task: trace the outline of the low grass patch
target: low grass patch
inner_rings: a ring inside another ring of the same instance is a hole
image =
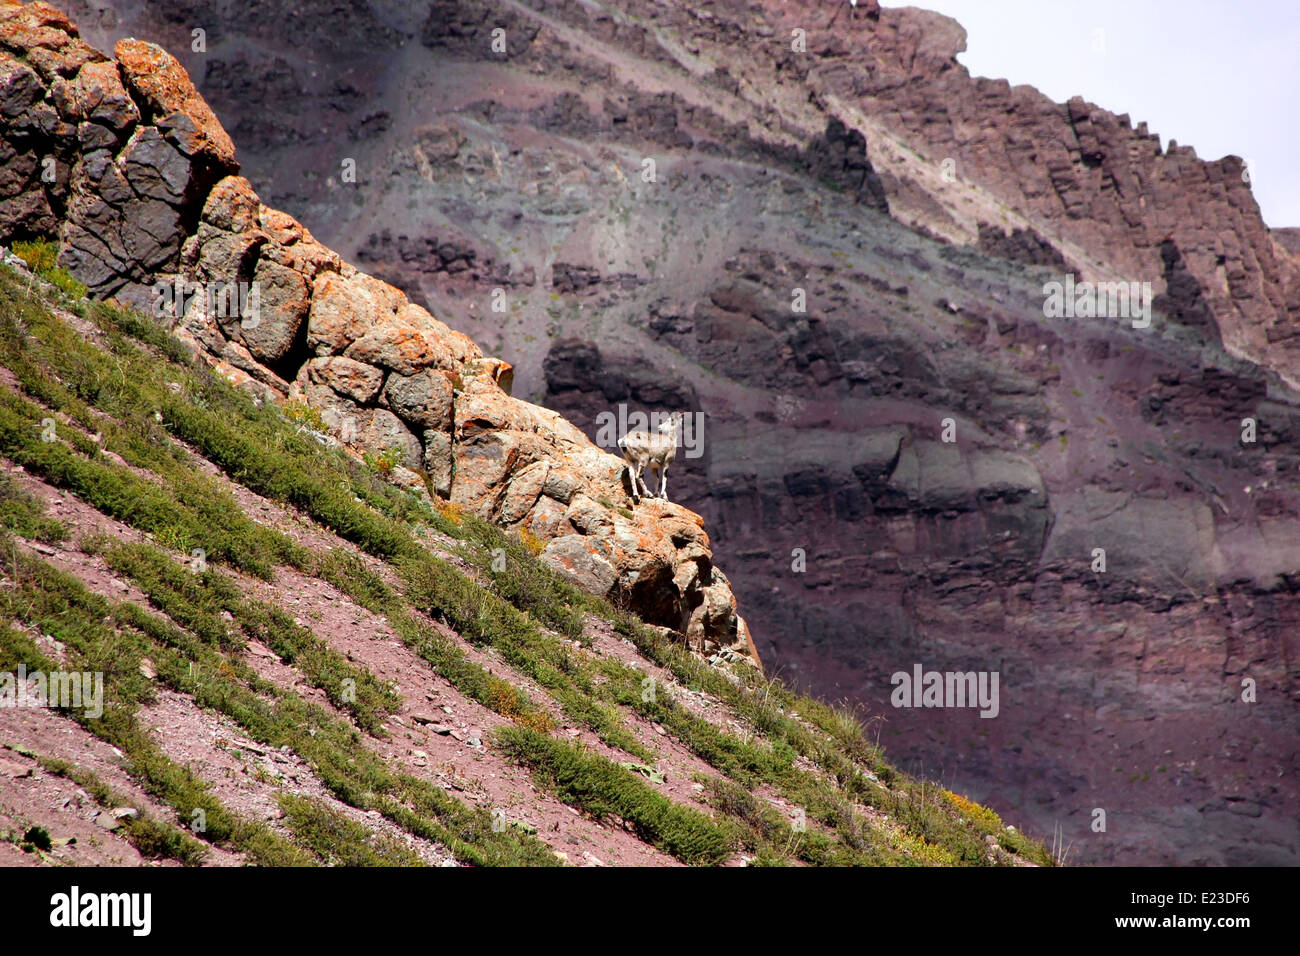
[[[286,824],[300,842],[309,847],[328,865],[353,867],[366,866],[423,866],[424,862],[417,852],[390,835],[377,833],[355,822],[318,800],[282,793],[278,800]]]
[[[303,675],[307,683],[324,691],[333,705],[351,715],[361,729],[380,736],[384,719],[401,708],[401,697],[390,687],[379,682],[367,669],[356,667],[281,609],[263,602],[248,600],[238,582],[214,567],[197,573],[178,564],[156,548],[145,544],[89,542],[114,570],[131,578],[150,598],[153,603],[180,624],[226,650],[241,650],[243,642],[234,640],[234,626],[228,626],[222,615],[226,613],[245,638],[257,639]]]
[[[498,729],[497,742],[507,755],[528,767],[539,782],[567,802],[600,820],[613,816],[629,822],[641,838],[687,863],[718,864],[731,854],[732,834],[702,813],[674,803],[654,790],[641,776],[589,751],[576,742],[564,742],[529,729],[514,726]]]
[[[146,811],[112,789],[93,772],[61,759],[33,754],[34,758],[47,773],[71,780],[87,792],[99,806],[107,810],[129,806],[135,807],[136,816],[124,818],[118,832],[147,859],[171,859],[186,865],[201,865],[209,855],[207,846],[173,823],[153,819]]]
[[[40,629],[63,644],[75,669],[104,673],[105,706],[103,716],[93,720],[77,709],[67,714],[87,730],[124,752],[128,771],[149,792],[174,809],[181,824],[193,823],[199,810],[205,825],[199,837],[244,853],[255,863],[279,866],[312,864],[316,858],[281,838],[260,822],[250,821],[227,809],[189,769],[174,763],[159,750],[134,715],[138,704],[152,699],[152,688],[138,669],[146,644],[144,635],[115,627],[108,603],[86,592],[79,583],[42,562],[20,555],[17,584],[0,593],[0,614]],[[25,634],[8,626],[0,627],[0,670],[14,670],[19,663],[48,672],[61,667],[41,653]]]
[[[0,527],[6,528],[26,539],[39,541],[46,544],[53,544],[67,539],[67,530],[64,524],[48,516],[43,505],[32,496],[18,488],[11,476],[0,474]]]

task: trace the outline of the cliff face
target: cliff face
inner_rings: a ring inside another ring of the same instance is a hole
[[[980,221],[971,212],[970,192],[982,194],[1010,210],[1001,227],[1029,227],[1061,252],[1073,270],[1092,279],[1149,277],[1171,312],[1197,304],[1214,325],[1228,352],[1277,372],[1294,387],[1300,379],[1300,261],[1263,224],[1240,156],[1202,162],[1193,147],[1170,142],[1162,153],[1156,133],[1077,98],[1056,104],[1031,87],[971,76],[955,59],[966,47],[965,33],[953,20],[921,10],[884,10],[878,21],[849,20],[812,31],[815,41],[836,53],[796,73],[827,106],[842,105],[915,151],[931,166],[949,160],[954,190],[927,190],[912,204],[896,199],[896,214],[963,244],[979,241]],[[807,21],[822,26],[818,3],[782,4],[780,32]]]
[[[589,590],[628,605],[653,624],[673,629],[704,648],[758,662],[726,577],[715,567],[701,519],[684,508],[661,500],[628,510],[620,459],[597,448],[558,414],[509,397],[511,370],[389,285],[360,272],[318,242],[292,217],[263,205],[238,169],[230,139],[174,57],[153,43],[120,40],[111,60],[85,43],[65,15],[43,4],[6,3],[0,7],[0,83],[6,177],[0,220],[0,241],[56,234],[61,244],[60,262],[99,296],[112,295],[172,318],[179,336],[236,382],[268,399],[301,402],[314,409],[329,437],[385,459],[395,481],[417,493],[438,495],[497,523],[527,530],[543,543],[542,558]]]
[[[103,47],[132,32],[174,48],[238,143],[249,181],[359,265],[513,364],[514,389],[563,414],[594,438],[611,409],[684,408],[706,416],[699,457],[679,456],[672,494],[705,517],[721,562],[732,571],[767,669],[882,716],[881,740],[895,758],[1050,831],[1063,825],[1079,859],[1095,862],[1293,862],[1297,853],[1297,652],[1300,419],[1294,339],[1300,290],[1294,234],[1264,226],[1235,157],[1206,163],[1087,103],[1054,104],[1031,89],[971,78],[955,60],[965,36],[956,22],[922,11],[847,4],[485,2],[258,5],[256,21],[193,4],[115,0],[80,15],[88,36]],[[346,334],[309,340],[302,365],[256,354],[267,345],[216,329],[195,337],[278,392],[355,405],[362,424],[383,434],[389,412],[437,459],[439,428],[410,429],[388,387],[407,373]],[[999,670],[1004,696],[999,716],[890,707],[890,675],[919,663],[937,670]],[[1045,315],[1043,285],[1065,275],[1151,284],[1152,324]],[[460,492],[502,521],[515,511],[477,488],[502,488],[460,404],[492,391],[502,366],[455,355],[469,398],[456,394],[453,442],[474,480]],[[305,314],[326,331],[335,281],[361,297],[372,285],[322,261]],[[223,274],[223,238],[205,259],[203,240],[176,247],[181,268]],[[219,207],[249,201],[232,188],[187,236],[232,234]],[[567,563],[598,581],[607,571],[572,551]],[[382,389],[347,361],[388,368]],[[270,251],[294,248],[259,220]],[[1088,828],[1098,807],[1111,821],[1105,834]],[[545,528],[548,494],[527,518]],[[206,29],[206,50],[191,50],[193,27]],[[1242,442],[1244,418],[1256,420],[1256,442]],[[520,468],[521,488],[550,481]]]

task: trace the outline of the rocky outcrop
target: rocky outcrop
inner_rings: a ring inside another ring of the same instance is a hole
[[[262,203],[248,181],[237,175],[234,146],[178,62],[156,44],[123,39],[112,61],[86,44],[66,17],[41,2],[28,7],[0,0],[0,113],[5,119],[0,241],[58,233],[61,263],[99,295],[114,295],[153,308],[156,282],[176,291],[166,308],[177,334],[233,382],[275,400],[302,401],[318,410],[332,438],[356,449],[392,453],[394,480],[419,493],[438,495],[506,527],[526,529],[546,542],[540,557],[583,587],[637,610],[648,622],[676,630],[701,648],[759,662],[726,576],[715,565],[701,518],[679,505],[656,501],[629,509],[621,459],[598,448],[558,414],[510,397],[512,370],[387,283],[358,271],[320,243],[297,220]],[[474,257],[450,248],[443,268]],[[54,176],[42,174],[52,156]]]
[[[1051,267],[1062,272],[1067,271],[1070,267],[1060,252],[1041,236],[1030,229],[1015,228],[1009,233],[988,223],[980,222],[978,248],[991,255],[1009,259],[1026,265]]]
[[[699,400],[689,383],[673,380],[629,356],[606,355],[592,342],[574,338],[558,340],[547,353],[544,365],[550,405],[560,411],[584,409],[589,406],[588,396],[598,395],[594,407],[608,408],[621,401],[633,408],[664,408],[683,411],[701,411]]]
[[[848,128],[839,117],[832,117],[828,122],[824,136],[808,146],[806,162],[809,173],[821,181],[850,195],[854,200],[879,211],[888,213],[889,207],[885,190],[868,157],[866,139],[860,130]]]
[[[232,144],[175,59],[150,44],[122,41],[112,61],[81,40],[66,16],[41,2],[26,8],[10,3],[0,8],[0,58],[5,167],[0,216],[7,237],[60,234],[63,246],[60,260],[97,294],[105,295],[144,285],[155,272],[171,271],[208,191],[217,180],[238,170]]]

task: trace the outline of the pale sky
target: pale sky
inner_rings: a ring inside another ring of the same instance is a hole
[[[1300,132],[1300,0],[989,0],[917,0],[912,4],[956,18],[967,29],[967,51],[957,58],[972,74],[1032,85],[1059,103],[1077,95],[1116,114],[1128,113],[1134,126],[1143,120],[1166,148],[1170,139],[1195,148],[1200,159],[1213,160],[1232,153],[1252,162],[1253,192],[1269,227],[1300,226]]]

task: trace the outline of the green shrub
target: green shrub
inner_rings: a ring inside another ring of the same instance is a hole
[[[420,856],[390,835],[377,834],[349,819],[320,801],[300,796],[281,794],[278,799],[285,816],[285,822],[300,842],[309,847],[329,865],[343,866],[424,866]]]
[[[71,298],[75,300],[85,298],[88,292],[88,288],[65,270],[57,266],[58,242],[50,240],[18,241],[13,246],[13,252],[26,263],[33,272],[54,285]]]
[[[319,433],[324,433],[327,429],[319,409],[302,402],[289,401],[281,405],[281,410],[287,420],[297,425],[301,425]]]
[[[381,452],[375,453],[363,452],[363,460],[368,467],[381,476],[388,476],[403,459],[403,450],[398,446],[394,445]]]
[[[68,530],[61,522],[46,515],[44,506],[32,496],[17,487],[9,475],[0,475],[0,527],[6,528],[25,538],[51,544],[66,539]]]
[[[42,277],[54,285],[69,297],[74,300],[84,299],[88,294],[89,289],[66,270],[59,267],[56,267],[41,273]]]
[[[42,851],[49,851],[53,845],[52,839],[48,831],[41,827],[37,826],[33,826],[26,831],[23,836],[22,842],[35,848]]]
[[[41,274],[56,267],[58,248],[57,242],[48,240],[16,241],[12,247],[12,251],[27,264],[30,269],[37,274]]]

